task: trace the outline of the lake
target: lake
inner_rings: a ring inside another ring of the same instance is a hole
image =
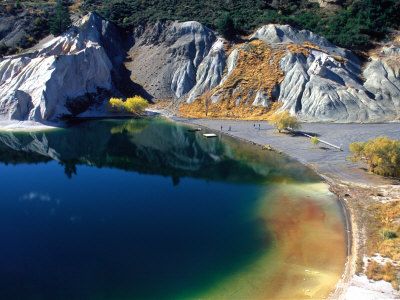
[[[346,255],[345,228],[340,206],[336,198],[314,172],[286,156],[222,135],[212,139],[205,139],[200,132],[190,132],[189,127],[159,118],[136,120],[104,120],[82,121],[67,128],[38,132],[0,132],[0,186],[1,190],[0,213],[0,299],[191,299],[195,298],[216,299],[279,299],[283,298],[316,299],[326,296],[334,287],[343,272]]]

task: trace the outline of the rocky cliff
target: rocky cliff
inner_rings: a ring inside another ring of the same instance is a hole
[[[194,117],[205,116],[222,117],[226,116],[237,117],[249,115],[260,118],[268,115],[268,109],[260,109],[260,107],[268,108],[278,103],[281,109],[288,110],[306,121],[369,122],[391,120],[399,118],[399,76],[395,69],[400,64],[396,58],[399,54],[394,46],[390,51],[390,65],[387,57],[379,57],[366,64],[364,68],[358,58],[349,51],[332,45],[325,39],[305,30],[297,30],[287,25],[266,25],[257,30],[248,41],[233,48],[228,58],[228,67],[218,86],[197,98],[197,105],[185,105],[180,109],[183,113]],[[221,59],[219,64],[224,65],[225,61]],[[189,97],[187,101],[192,103],[193,99]]]
[[[71,114],[71,107],[77,107],[77,101],[83,106],[87,106],[83,97],[92,94],[96,94],[100,91],[111,91],[114,87],[112,77],[113,73],[123,59],[119,50],[121,46],[118,36],[117,28],[93,14],[89,14],[62,36],[54,38],[30,51],[22,54],[3,58],[0,62],[0,119],[31,120],[39,121],[54,120],[65,114]]]
[[[127,65],[128,69],[131,70],[131,79],[141,85],[155,98],[179,98],[187,94],[197,82],[197,71],[200,65],[208,54],[216,38],[215,34],[206,27],[196,21],[186,22],[158,23],[145,29],[137,28],[135,35],[135,44],[129,52],[130,61]]]
[[[33,120],[40,121],[56,119],[63,115],[76,115],[96,104],[100,106],[112,95],[116,95],[130,84],[143,88],[148,98],[161,99],[174,99],[182,115],[194,117],[219,117],[264,119],[278,109],[285,109],[298,116],[305,121],[372,122],[395,120],[399,118],[400,104],[400,46],[395,43],[383,48],[364,65],[352,52],[335,46],[322,37],[305,30],[298,30],[286,25],[267,25],[260,28],[251,36],[237,44],[229,43],[198,22],[160,22],[151,26],[139,27],[124,41],[118,29],[94,14],[89,14],[66,33],[24,54],[3,58],[0,62],[0,119]]]

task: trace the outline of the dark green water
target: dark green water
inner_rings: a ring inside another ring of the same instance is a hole
[[[186,127],[162,120],[112,120],[83,122],[66,129],[32,133],[0,133],[0,187],[1,191],[0,212],[0,299],[132,299],[189,298],[200,294],[264,255],[275,244],[263,221],[254,217],[261,198],[282,182],[319,182],[318,178],[307,169],[283,156],[227,138],[205,139],[198,133],[189,132]]]

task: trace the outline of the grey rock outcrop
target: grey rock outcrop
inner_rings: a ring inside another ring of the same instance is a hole
[[[400,46],[393,46],[391,47],[384,47],[381,51],[379,57],[373,57],[369,63],[366,66],[363,72],[363,76],[366,80],[364,86],[373,94],[376,101],[383,105],[386,115],[390,116],[394,115],[395,116],[400,117]]]
[[[309,0],[310,2],[314,2],[318,3],[321,8],[333,9],[337,9],[340,8],[344,1],[342,0]]]
[[[368,64],[362,74],[360,61],[349,51],[333,46],[324,39],[304,30],[297,32],[287,26],[279,26],[278,32],[283,38],[272,40],[286,42],[293,42],[299,44],[306,42],[310,42],[316,45],[321,49],[312,49],[307,57],[298,53],[289,53],[282,59],[281,64],[282,69],[285,73],[285,77],[280,86],[279,100],[283,103],[282,109],[286,109],[300,116],[303,120],[316,121],[361,122],[369,122],[391,120],[397,118],[399,100],[398,87],[400,83],[398,75],[399,64],[394,63],[396,70],[379,60]],[[263,30],[267,33],[265,41],[273,35],[268,30]],[[361,78],[367,78],[366,83]]]
[[[144,31],[137,34],[135,39],[135,43],[130,51],[131,61],[126,65],[132,74],[131,79],[145,88],[147,92],[155,98],[179,98],[188,93],[196,84],[197,71],[203,61],[207,56],[216,39],[215,35],[211,30],[197,22],[191,21],[187,22],[158,23],[145,29]]]
[[[64,35],[52,39],[36,50],[19,55],[4,58],[0,62],[0,119],[10,120],[33,120],[38,121],[53,120],[65,114],[70,114],[66,107],[66,101],[91,93],[95,93],[100,89],[113,90],[112,73],[115,65],[122,61],[122,56],[113,48],[118,45],[115,41],[117,35],[116,30],[111,24],[103,20],[95,14],[89,14]]]
[[[196,80],[196,84],[190,92],[186,102],[190,103],[193,102],[197,97],[217,86],[221,82],[226,63],[226,56],[224,48],[224,43],[223,39],[218,39],[214,44],[208,54],[199,66],[197,72]]]

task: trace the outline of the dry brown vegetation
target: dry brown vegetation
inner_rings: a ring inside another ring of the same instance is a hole
[[[396,262],[400,262],[400,199],[384,203],[375,203],[369,206],[368,210],[373,217],[372,221],[370,224],[371,228],[369,236],[367,240],[367,246],[368,256],[377,253]],[[384,280],[391,283],[395,289],[399,289],[399,282],[396,275],[400,272],[399,266],[388,263],[384,265],[378,263],[373,260],[367,266],[366,274],[368,278],[376,280]]]
[[[383,203],[378,203],[371,205],[369,209],[373,214],[375,219],[374,234],[370,238],[367,244],[370,254],[377,252],[384,256],[394,260],[400,261],[400,198],[399,200]],[[392,232],[392,235],[388,235],[387,232]]]
[[[253,40],[251,42],[238,46],[238,57],[236,66],[223,83],[210,91],[205,93],[199,97],[191,104],[181,104],[179,111],[182,116],[191,117],[230,118],[268,120],[273,113],[280,107],[280,104],[276,104],[273,93],[274,88],[281,83],[284,78],[284,73],[280,67],[280,61],[288,50],[294,53],[300,53],[304,55],[309,55],[309,49],[319,49],[318,47],[309,43],[304,45],[290,44],[286,46],[278,47],[274,48],[259,40]],[[255,106],[252,105],[258,91],[266,95],[272,103],[269,107]],[[211,97],[218,95],[218,101],[212,104]]]
[[[393,288],[398,289],[399,285],[397,279],[397,271],[393,264],[390,263],[382,264],[379,263],[374,260],[371,260],[368,265],[366,270],[366,274],[369,279],[372,279],[377,281],[382,280],[389,282],[392,284]]]
[[[276,102],[271,104],[270,108],[263,107],[259,106],[245,105],[237,105],[233,102],[229,101],[220,102],[213,104],[208,104],[207,115],[206,112],[206,106],[205,102],[202,98],[201,100],[197,100],[191,104],[181,104],[179,108],[179,114],[184,117],[195,118],[209,118],[230,119],[253,120],[269,120],[274,113],[282,106],[282,103]]]
[[[284,74],[279,65],[280,60],[285,55],[285,50],[281,48],[277,49],[272,48],[260,40],[255,40],[238,47],[238,57],[236,67],[221,85],[220,85],[196,99],[192,104],[182,104],[179,110],[181,115],[189,117],[235,118],[248,119],[267,119],[268,112],[276,110],[277,105],[274,105],[269,108],[259,106],[255,108],[252,104],[256,96],[257,91],[262,91],[272,100],[272,89],[283,80]],[[219,99],[217,103],[211,103],[211,95],[218,95]]]
[[[360,186],[352,184],[341,183],[331,185],[331,190],[341,198],[344,199],[352,220],[353,240],[353,254],[357,259],[355,263],[357,273],[365,273],[371,279],[378,280],[382,279],[392,283],[393,288],[398,288],[400,275],[400,191],[396,185],[391,186],[387,185],[378,187],[366,186]],[[378,253],[385,259],[373,262],[375,258],[371,258],[369,263],[364,270],[364,263],[362,258],[366,256],[371,257]],[[397,235],[387,235],[386,232],[392,232]],[[388,266],[385,266],[386,262],[390,262]]]

